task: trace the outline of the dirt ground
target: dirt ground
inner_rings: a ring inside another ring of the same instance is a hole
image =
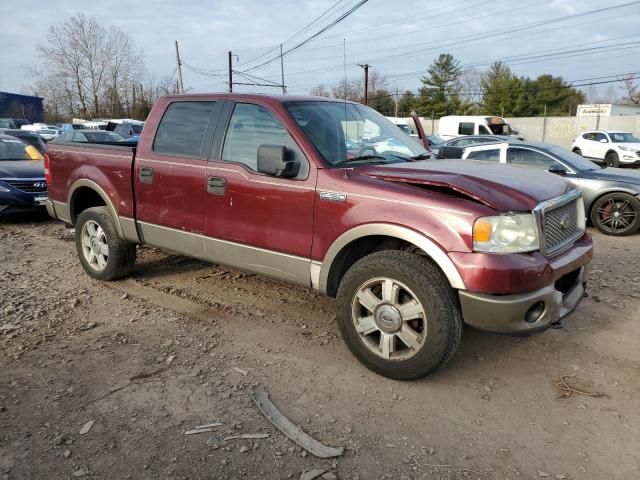
[[[447,368],[417,382],[395,382],[369,372],[351,356],[339,337],[331,301],[304,289],[149,248],[140,248],[137,267],[130,278],[111,283],[96,282],[84,274],[77,260],[71,231],[48,219],[0,220],[0,479],[130,478],[135,479],[298,479],[304,469],[314,465],[328,467],[327,479],[639,479],[640,469],[640,236],[610,239],[593,231],[596,249],[589,297],[563,327],[525,338],[493,335],[466,328],[458,354]],[[254,388],[263,385],[278,408],[305,431],[327,445],[346,448],[342,456],[328,460],[314,458],[272,427],[250,399]],[[565,399],[553,384],[565,373],[586,392],[601,392],[604,396],[572,395]],[[207,433],[184,435],[192,427],[217,422],[224,424]],[[264,440],[224,440],[244,432],[269,434]],[[95,422],[87,433],[79,433],[89,421]]]

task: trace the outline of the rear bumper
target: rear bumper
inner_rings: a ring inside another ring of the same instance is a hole
[[[559,322],[574,311],[584,296],[587,278],[587,265],[568,273],[552,284],[532,292],[504,295],[494,295],[464,291],[459,292],[460,301],[465,322],[474,327],[485,330],[501,333],[523,333],[543,330],[554,324]]]

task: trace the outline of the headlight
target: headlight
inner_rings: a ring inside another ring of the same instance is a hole
[[[533,214],[507,214],[498,216],[482,217],[476,220],[473,227],[473,251],[493,253],[518,253],[539,250],[538,228]]]
[[[620,150],[627,151],[635,151],[635,149],[625,146],[620,146],[618,147]]]

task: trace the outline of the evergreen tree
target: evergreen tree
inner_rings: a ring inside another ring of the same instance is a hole
[[[420,80],[424,86],[420,88],[416,106],[420,114],[427,116],[433,114],[437,117],[453,114],[459,109],[460,103],[460,83],[459,81],[462,71],[459,61],[455,59],[451,54],[440,54],[427,70],[427,75]]]

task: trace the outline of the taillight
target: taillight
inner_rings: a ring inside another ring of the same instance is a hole
[[[48,154],[44,154],[44,166],[45,180],[48,186],[52,184],[52,177],[50,169],[50,158]]]

